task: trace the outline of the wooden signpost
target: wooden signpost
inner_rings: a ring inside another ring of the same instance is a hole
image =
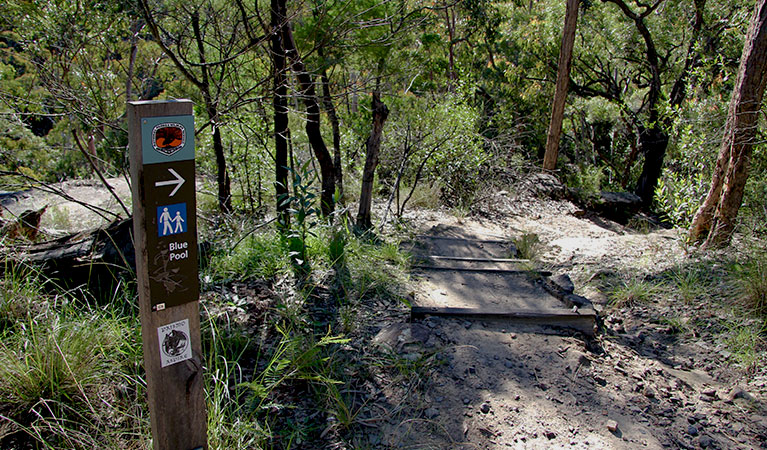
[[[141,101],[128,103],[130,158],[132,185],[134,234],[143,347],[152,435],[155,450],[186,450],[207,449],[206,415],[203,386],[200,328],[195,182],[193,102],[186,100],[172,101]]]

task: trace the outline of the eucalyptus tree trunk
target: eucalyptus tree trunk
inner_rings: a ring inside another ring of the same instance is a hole
[[[725,130],[710,188],[704,202],[698,210],[689,231],[689,236],[692,241],[700,241],[708,233],[703,247],[720,247],[728,245],[731,239],[739,209],[742,203],[744,190],[749,173],[750,160],[757,133],[759,115],[767,78],[767,0],[759,0],[751,20],[747,35],[735,85],[730,102]]]
[[[362,176],[362,182],[358,213],[356,222],[356,226],[366,231],[372,227],[371,215],[372,197],[372,191],[375,172],[378,162],[383,127],[388,117],[389,111],[387,107],[380,99],[379,93],[377,91],[372,94],[372,110],[373,116],[371,133],[366,142],[366,157],[365,164]]]
[[[579,0],[567,0],[565,21],[559,58],[557,79],[554,98],[552,105],[551,119],[548,131],[546,147],[543,164],[544,170],[554,170],[556,166],[565,105],[567,96],[577,20]]]

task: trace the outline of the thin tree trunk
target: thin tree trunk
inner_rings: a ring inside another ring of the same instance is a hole
[[[333,159],[335,184],[338,192],[338,199],[342,202],[343,196],[343,174],[341,153],[340,144],[340,124],[335,107],[332,100],[332,96],[330,90],[330,85],[326,70],[324,68],[321,74],[321,78],[323,89],[323,101],[324,107],[327,112],[329,120],[331,124],[333,143]]]
[[[231,182],[226,165],[226,161],[223,142],[221,134],[220,127],[215,120],[212,125],[213,127],[213,144],[216,161],[217,171],[218,197],[218,202],[220,210],[225,213],[230,213],[232,210],[231,187]],[[216,114],[218,112],[214,110],[209,113]]]
[[[230,213],[232,209],[231,199],[230,180],[227,170],[223,143],[220,128],[218,121],[218,111],[216,102],[210,92],[210,83],[209,70],[206,64],[205,50],[199,23],[199,15],[195,13],[191,17],[194,34],[198,49],[198,53],[202,67],[202,92],[206,110],[213,129],[213,146],[217,169],[218,199],[219,209],[225,213]]]
[[[445,12],[446,26],[448,33],[448,71],[447,75],[448,83],[447,88],[448,92],[455,92],[455,83],[457,79],[457,74],[455,70],[455,48],[456,44],[455,39],[455,13],[451,11],[449,6],[445,6]]]
[[[272,32],[270,41],[274,70],[274,94],[273,98],[274,120],[275,154],[275,178],[276,206],[279,223],[286,228],[290,222],[288,211],[289,206],[285,201],[289,194],[288,188],[289,184],[288,177],[288,144],[287,135],[289,130],[287,93],[287,89],[285,73],[286,69],[286,57],[282,39],[283,34],[279,29],[284,26],[286,19],[284,0],[271,0],[271,24]]]
[[[370,229],[372,225],[371,217],[372,195],[372,191],[375,172],[377,166],[383,127],[388,117],[389,111],[387,107],[380,99],[379,93],[377,91],[372,94],[372,110],[373,116],[371,133],[366,142],[366,158],[362,178],[361,194],[359,204],[359,209],[356,222],[357,227],[366,230]]]
[[[349,74],[350,76],[350,83],[352,95],[350,109],[350,114],[357,114],[358,112],[359,95],[358,92],[358,81],[359,75],[352,69]]]
[[[735,227],[735,221],[742,202],[745,185],[749,174],[750,159],[756,137],[760,109],[767,79],[767,0],[759,0],[752,17],[740,63],[738,74],[730,103],[727,122],[714,177],[706,200],[697,212],[690,230],[690,239],[699,240],[702,232],[710,231],[703,247],[721,247],[729,244]],[[707,215],[712,203],[717,205],[711,218],[707,220]]]
[[[297,78],[301,88],[301,96],[305,105],[307,116],[305,127],[308,139],[320,167],[321,181],[322,186],[320,202],[322,216],[328,217],[334,212],[335,176],[335,169],[332,158],[322,137],[320,125],[320,110],[313,79],[307,71],[297,50],[290,25],[286,23],[282,30],[286,54],[292,62],[292,68]]]
[[[543,164],[544,170],[554,170],[556,166],[558,151],[569,81],[577,21],[579,0],[567,0],[565,21],[559,58],[557,79],[551,115]]]

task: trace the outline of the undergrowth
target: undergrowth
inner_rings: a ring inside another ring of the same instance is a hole
[[[658,273],[649,275],[626,274],[614,276],[602,281],[602,288],[613,308],[636,308],[653,301],[666,308],[668,315],[657,318],[656,322],[666,327],[669,333],[685,338],[699,338],[705,334],[726,349],[721,353],[748,374],[767,369],[767,359],[764,354],[767,349],[767,253],[758,246],[750,246],[738,253],[732,252],[712,255],[682,263]]]
[[[101,306],[83,292],[58,289],[34,270],[6,263],[2,281],[3,287],[17,286],[4,291],[2,299],[2,328],[0,332],[0,390],[4,395],[0,408],[0,443],[3,448],[130,448],[145,448],[148,420],[142,404],[144,388],[141,383],[139,333],[135,310],[125,314],[126,303],[116,302]],[[130,290],[118,289],[122,293]]]
[[[214,238],[210,262],[200,271],[208,294],[203,295],[202,333],[209,444],[210,449],[265,448],[290,448],[305,442],[336,438],[355,428],[364,404],[350,385],[360,381],[349,375],[348,334],[358,329],[361,303],[371,298],[398,303],[403,295],[409,261],[396,244],[356,235],[339,219],[335,225],[320,224],[302,236],[307,273],[298,273],[290,255],[291,243],[282,237],[279,229],[262,227],[250,233],[222,233]],[[99,448],[143,449],[151,447],[139,323],[135,289],[120,285],[108,302],[94,300],[87,292],[60,288],[32,268],[6,264],[0,279],[0,408],[0,448],[86,449]],[[272,287],[261,315],[248,315],[253,299],[225,297],[217,294],[231,284],[252,282]],[[226,223],[222,228],[242,228]]]

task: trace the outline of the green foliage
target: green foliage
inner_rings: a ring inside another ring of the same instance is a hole
[[[690,178],[681,176],[666,167],[655,191],[655,209],[661,213],[664,218],[677,227],[684,228],[689,227],[695,213],[705,197],[709,185],[703,178],[703,174],[699,172],[695,174]]]
[[[38,274],[34,269],[14,264],[6,261],[3,265],[3,276],[0,280],[0,333],[10,332],[19,325],[31,320],[41,314],[45,315],[46,305],[39,300],[43,282]]]
[[[209,309],[207,320],[203,321],[201,332],[203,344],[203,352],[207,357],[205,376],[205,385],[208,425],[208,443],[210,448],[221,450],[240,448],[262,448],[269,436],[269,431],[264,429],[253,412],[247,405],[247,393],[238,386],[245,381],[245,372],[239,361],[247,357],[247,352],[252,351],[253,341],[244,327],[233,322],[224,313],[219,316],[212,315]]]
[[[139,329],[136,316],[125,317],[120,309],[129,291],[120,291],[113,305],[96,308],[69,292],[59,292],[54,296],[48,294],[50,289],[58,290],[35,273],[11,268],[7,267],[2,282],[4,288],[2,328],[0,332],[0,389],[4,394],[0,407],[1,422],[4,430],[2,439],[14,434],[18,441],[40,448],[129,448],[141,442],[141,435],[148,435],[148,421],[143,411],[143,395],[138,374],[141,356]]]
[[[732,352],[733,358],[740,366],[748,372],[752,372],[760,366],[764,364],[765,359],[764,352],[767,347],[767,343],[764,336],[767,331],[764,325],[746,324],[731,325],[726,342],[728,347]]]
[[[706,296],[711,284],[710,272],[696,268],[684,268],[680,267],[673,271],[671,277],[671,282],[674,289],[684,304],[691,305],[695,300]]]
[[[670,333],[675,334],[686,334],[689,330],[689,326],[685,320],[678,316],[671,317],[666,317],[661,319],[660,323],[669,327]]]
[[[399,300],[405,297],[404,292],[405,283],[407,279],[406,271],[409,266],[409,260],[394,243],[387,243],[380,245],[367,242],[361,239],[357,239],[350,242],[347,246],[347,266],[350,275],[351,285],[348,294],[352,299],[370,298],[374,297],[383,300]]]
[[[452,205],[465,205],[471,201],[477,188],[480,184],[481,167],[488,159],[476,132],[477,110],[456,94],[440,97],[430,96],[416,96],[409,94],[389,100],[391,112],[387,125],[383,147],[391,150],[382,153],[377,175],[392,190],[397,176],[401,173],[399,202],[404,202],[411,189],[421,183],[439,185],[443,202]]]
[[[767,166],[767,153],[762,148],[758,148],[759,152],[751,159],[757,163],[751,170],[751,174],[747,182],[744,194],[743,204],[739,213],[739,217],[743,225],[741,229],[752,234],[754,239],[763,239],[767,234],[767,203],[764,202],[767,197],[767,172],[761,166]]]
[[[312,272],[321,275],[333,270],[340,286],[338,302],[347,302],[363,298],[375,297],[396,300],[404,298],[404,287],[410,262],[409,256],[402,252],[396,243],[376,242],[356,235],[342,222],[335,225],[315,225],[307,231],[305,243],[305,262],[311,271],[296,274],[307,279]],[[287,242],[280,230],[268,228],[242,236],[234,236],[231,241],[227,239],[215,245],[210,264],[202,276],[207,281],[258,278],[272,280],[295,269]]]
[[[286,207],[290,218],[290,223],[281,227],[288,251],[288,255],[297,273],[305,275],[310,271],[309,261],[307,256],[308,244],[308,237],[313,234],[313,230],[318,224],[317,219],[321,211],[316,207],[317,197],[312,190],[312,185],[316,179],[316,172],[310,167],[311,161],[307,160],[298,170],[289,169],[292,176],[292,194],[283,195],[277,201],[282,207]]]
[[[578,195],[585,199],[592,199],[598,197],[600,193],[603,181],[604,175],[601,167],[592,165],[585,165],[583,166],[575,167],[566,174],[565,180],[567,186],[575,190]]]
[[[9,344],[3,344],[3,359],[0,374],[3,390],[8,394],[6,406],[10,406],[12,414],[19,414],[31,410],[42,398],[54,403],[66,402],[75,407],[94,407],[90,403],[93,393],[104,380],[106,355],[117,353],[122,336],[114,331],[120,331],[92,321],[82,320],[65,321],[57,320],[44,324],[28,323],[25,330]],[[63,408],[58,410],[59,415],[64,412]]]
[[[235,278],[242,279],[254,278],[271,279],[280,274],[288,272],[291,266],[289,257],[279,234],[273,230],[267,230],[266,232],[250,234],[233,243],[234,248],[226,248],[218,249],[213,253],[211,262],[209,266],[211,271],[210,278],[219,279],[231,279]]]
[[[295,331],[290,328],[283,328],[278,326],[279,340],[262,369],[255,373],[251,381],[241,383],[238,387],[247,390],[249,397],[247,404],[252,411],[269,422],[269,417],[264,415],[272,410],[290,406],[281,404],[279,399],[272,395],[275,390],[285,388],[294,383],[308,383],[310,393],[314,392],[320,402],[346,426],[350,425],[356,414],[352,413],[336,385],[343,384],[336,379],[340,372],[338,353],[339,346],[350,341],[346,338],[328,333],[316,340],[313,335]],[[306,433],[299,425],[297,433]]]

